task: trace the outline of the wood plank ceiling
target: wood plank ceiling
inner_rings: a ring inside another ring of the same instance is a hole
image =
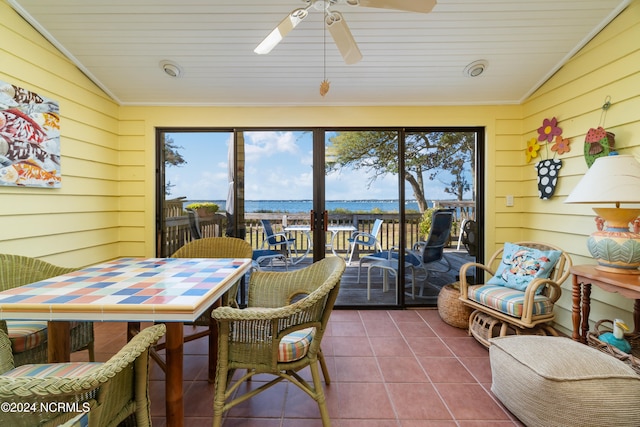
[[[314,10],[269,55],[257,55],[252,50],[289,12],[305,5],[300,0],[43,0],[7,0],[20,14],[75,62],[92,79],[118,102],[124,105],[223,105],[227,106],[400,105],[518,104],[547,79],[569,58],[633,0],[439,0],[431,13],[425,14],[348,6],[341,1],[331,8],[342,13],[364,57],[355,65],[345,65],[328,32],[324,30],[322,12]],[[483,74],[473,79],[462,72],[468,64],[483,59],[488,65]],[[158,65],[164,60],[175,61],[182,71],[178,79],[167,76]],[[319,84],[326,77],[332,84],[326,97],[319,96]]]

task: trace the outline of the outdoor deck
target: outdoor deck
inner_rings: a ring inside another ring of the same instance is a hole
[[[393,278],[389,278],[390,289],[385,293],[382,289],[383,278],[377,269],[372,273],[371,294],[371,299],[367,301],[367,270],[365,262],[361,271],[360,283],[357,279],[358,273],[358,260],[356,259],[347,267],[342,279],[340,292],[336,303],[337,307],[388,306],[397,304]],[[424,276],[418,273],[415,299],[411,300],[410,289],[410,281],[407,282],[408,286],[405,293],[405,304],[409,306],[416,305],[425,306],[436,306],[438,293],[443,286],[456,281],[460,267],[465,263],[474,260],[464,249],[457,250],[453,247],[445,250],[445,255],[453,267],[447,272],[430,273],[426,283],[424,283]],[[309,265],[313,260],[309,257],[292,266],[288,266],[289,270],[298,269]],[[274,262],[272,267],[265,265],[264,270],[285,271],[284,263]],[[424,284],[424,291],[422,296],[418,296],[420,284]],[[444,267],[443,264],[436,267]]]

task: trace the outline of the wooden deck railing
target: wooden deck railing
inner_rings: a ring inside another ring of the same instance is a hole
[[[379,236],[382,248],[387,249],[395,246],[399,246],[400,236],[399,218],[397,213],[373,214],[349,213],[351,214],[329,214],[329,225],[353,225],[360,231],[370,232],[376,217],[384,221],[381,228]],[[302,224],[309,225],[309,214],[305,213],[297,214],[286,214],[286,220],[281,213],[245,213],[245,238],[254,249],[259,249],[266,238],[260,222],[261,218],[270,220],[276,232],[282,231],[283,219],[289,225]],[[177,211],[172,207],[171,216],[165,217],[164,240],[161,256],[168,256],[192,239],[187,215],[176,215]],[[456,214],[452,228],[452,241],[457,240],[458,233],[463,219],[473,219],[475,207],[472,202],[440,202],[434,202],[435,206],[442,208],[455,208]],[[227,225],[225,213],[218,213],[210,217],[200,218],[200,226],[203,237],[224,236]],[[407,213],[406,218],[406,242],[408,246],[425,238],[419,234],[419,225],[422,216],[418,213]],[[348,242],[349,233],[338,233],[334,242],[334,249],[339,253],[346,253],[349,247]],[[296,240],[296,245],[298,252],[305,252],[308,248],[308,241],[302,233],[298,233]],[[329,233],[327,240],[331,237]]]

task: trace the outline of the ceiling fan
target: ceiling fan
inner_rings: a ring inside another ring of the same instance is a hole
[[[330,9],[334,5],[342,1],[348,5],[424,13],[429,13],[436,4],[436,0],[302,0],[307,6],[293,10],[253,51],[258,54],[267,54],[288,34],[303,20],[307,17],[311,8],[320,11],[324,11],[326,25],[346,64],[354,64],[362,59],[362,55],[341,13]]]

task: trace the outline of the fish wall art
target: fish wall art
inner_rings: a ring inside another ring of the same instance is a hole
[[[60,128],[59,107],[58,103],[25,89],[12,84],[0,81],[0,186],[22,186],[52,188],[61,188],[60,145]]]

